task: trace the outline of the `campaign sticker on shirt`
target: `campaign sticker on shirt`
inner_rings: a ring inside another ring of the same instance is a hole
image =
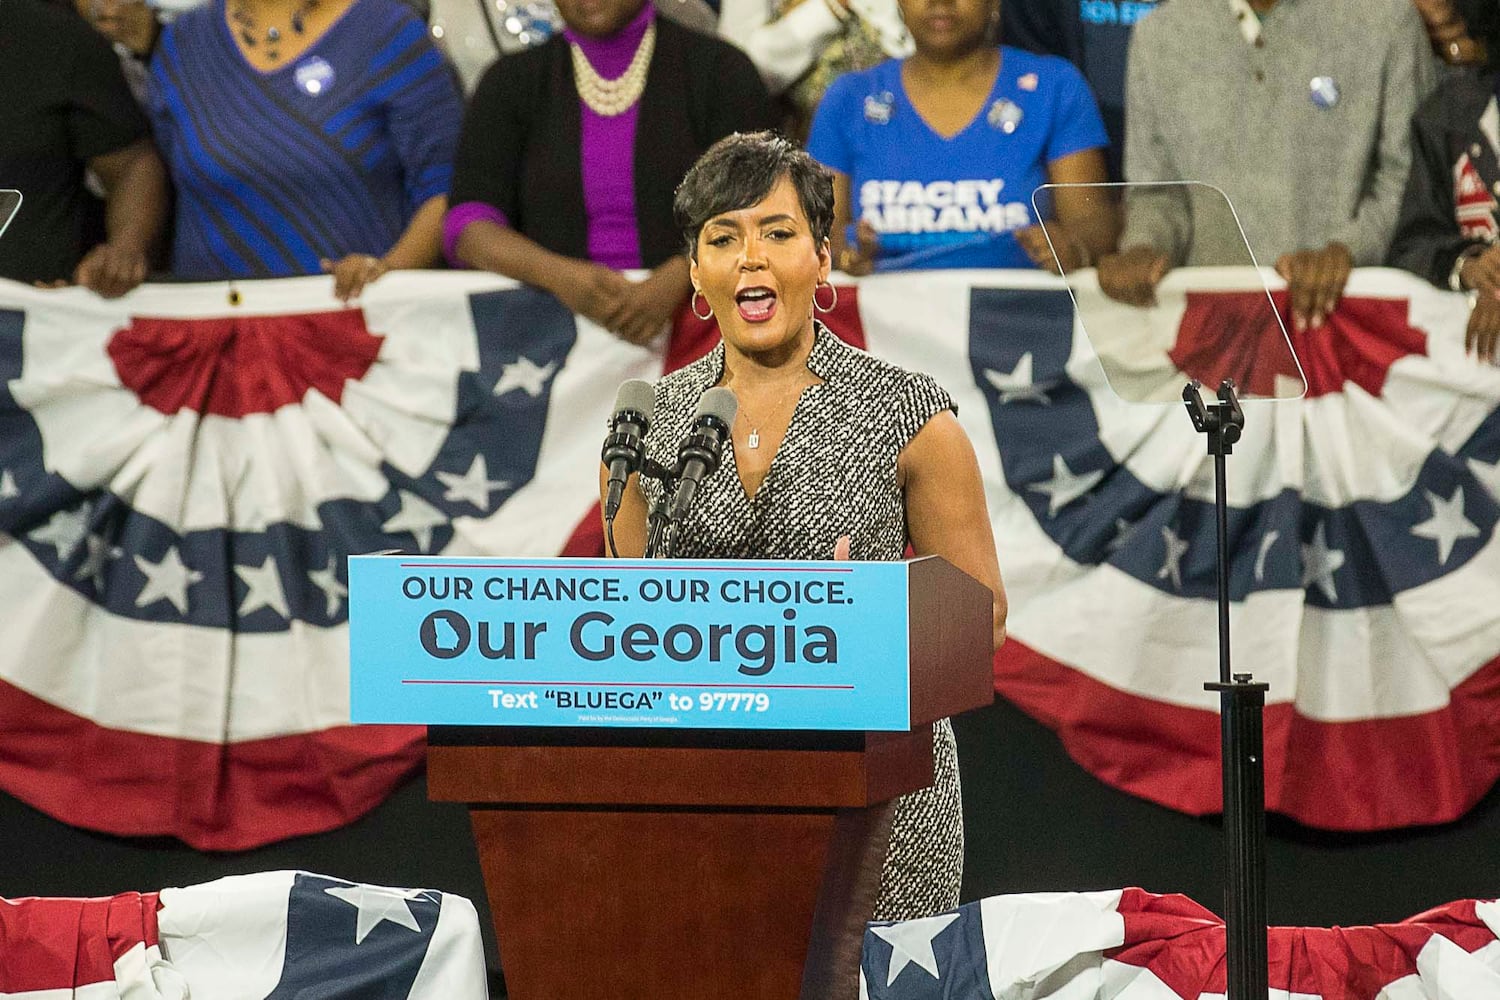
[[[1028,92],[1034,92],[1038,89],[1039,83],[1039,78],[1037,73],[1033,72],[1029,72],[1017,78],[1016,84],[1019,89]]]
[[[335,76],[334,68],[323,58],[315,56],[304,61],[296,67],[294,75],[297,86],[309,96],[316,97],[325,92],[333,83]]]
[[[1339,87],[1331,76],[1317,76],[1310,81],[1310,97],[1315,106],[1325,110],[1331,109],[1338,104],[1340,97]]]
[[[1019,126],[1024,116],[1022,109],[1015,103],[1005,99],[1000,99],[992,104],[987,114],[987,121],[993,127],[1006,134],[1013,134]]]
[[[882,125],[889,123],[893,113],[894,95],[888,91],[869,95],[864,100],[863,109],[864,117],[872,123]]]

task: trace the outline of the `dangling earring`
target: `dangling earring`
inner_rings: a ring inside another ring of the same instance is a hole
[[[814,308],[819,312],[826,314],[832,311],[836,308],[838,301],[838,295],[837,288],[828,282],[824,281],[815,285],[813,299]],[[833,294],[833,300],[825,307],[818,301],[817,294],[818,290],[824,287],[829,288]]]
[[[701,290],[695,287],[690,302],[690,309],[695,316],[701,321],[707,321],[713,317],[712,305],[708,305],[706,297],[704,297],[704,301],[708,308],[706,314],[699,313],[696,307],[698,299],[701,294]]]

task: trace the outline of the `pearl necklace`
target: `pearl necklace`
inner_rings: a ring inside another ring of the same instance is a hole
[[[639,100],[644,90],[647,74],[654,49],[656,31],[654,23],[648,26],[629,65],[621,76],[612,80],[603,79],[592,66],[578,44],[570,42],[574,82],[580,98],[594,112],[604,117],[616,117],[625,112]]]

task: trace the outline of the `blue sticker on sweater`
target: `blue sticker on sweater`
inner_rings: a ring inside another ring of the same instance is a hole
[[[1331,76],[1317,76],[1310,81],[1310,97],[1314,105],[1324,110],[1329,110],[1338,104],[1340,97],[1340,92],[1337,84]]]

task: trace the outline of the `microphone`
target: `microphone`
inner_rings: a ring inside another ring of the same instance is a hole
[[[622,502],[624,488],[630,474],[639,470],[644,460],[643,437],[649,428],[654,409],[655,391],[651,383],[636,378],[622,383],[617,393],[614,413],[610,421],[610,431],[603,444],[601,460],[608,468],[608,479],[604,509],[605,518],[611,520],[616,516]]]
[[[713,387],[704,392],[697,407],[689,433],[680,446],[676,471],[679,480],[669,508],[669,518],[675,522],[686,513],[702,480],[719,468],[724,441],[728,436],[738,408],[737,397],[726,387]]]

